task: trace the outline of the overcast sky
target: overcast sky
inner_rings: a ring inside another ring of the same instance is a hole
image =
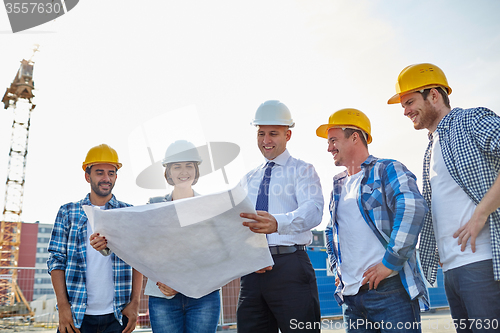
[[[34,56],[35,108],[32,115],[22,221],[53,223],[59,207],[65,203],[82,199],[89,191],[81,166],[91,146],[106,143],[116,149],[123,164],[114,191],[118,199],[136,205],[145,204],[150,196],[165,194],[172,189],[154,190],[140,189],[135,182],[137,175],[151,163],[146,147],[151,148],[155,160],[160,160],[169,144],[178,139],[188,139],[199,145],[218,141],[233,142],[241,148],[237,158],[225,168],[231,187],[247,172],[264,160],[256,144],[256,129],[249,124],[259,105],[268,99],[278,99],[288,106],[296,123],[288,148],[292,155],[313,164],[319,173],[325,197],[324,220],[318,229],[324,229],[329,217],[327,206],[333,176],[343,169],[334,165],[325,140],[314,135],[316,128],[327,121],[332,112],[347,107],[359,108],[371,118],[373,141],[369,148],[373,156],[400,159],[420,180],[423,154],[427,143],[426,131],[415,131],[399,105],[388,105],[386,100],[394,94],[397,76],[405,66],[429,61],[443,69],[453,90],[450,96],[452,106],[468,107],[485,106],[498,113],[500,109],[499,79],[500,75],[500,2],[496,0],[421,0],[313,1],[150,1],[146,2],[85,0],[56,20],[20,33],[12,34],[6,12],[0,8],[0,90],[9,87],[22,59],[31,57],[33,44],[40,44],[40,51]],[[0,111],[0,198],[3,202],[8,159],[13,111]],[[223,173],[219,170],[201,179],[194,189],[203,194],[225,189]]]

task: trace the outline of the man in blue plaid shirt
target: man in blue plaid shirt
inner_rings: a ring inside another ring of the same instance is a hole
[[[458,332],[487,332],[498,331],[500,316],[500,180],[498,176],[500,169],[500,117],[490,110],[482,107],[470,109],[451,108],[448,96],[452,91],[441,68],[428,63],[409,65],[400,73],[396,87],[397,94],[389,100],[389,104],[400,102],[404,110],[404,114],[412,120],[415,129],[428,129],[430,142],[424,157],[423,184],[423,194],[430,208],[426,217],[420,240],[419,250],[423,271],[431,285],[435,280],[439,262],[443,266],[445,289],[451,312]]]
[[[344,319],[346,332],[421,332],[420,313],[420,300],[423,306],[428,305],[428,296],[426,287],[416,259],[416,244],[427,208],[424,200],[417,187],[415,176],[400,162],[387,159],[377,159],[368,153],[368,144],[372,141],[370,121],[364,113],[355,109],[343,109],[331,114],[328,124],[321,125],[316,132],[318,136],[328,139],[328,150],[333,156],[335,166],[343,166],[347,169],[334,177],[330,206],[331,220],[325,231],[327,238],[327,249],[332,269],[336,274],[336,298],[339,303],[344,305]]]
[[[116,333],[129,333],[133,331],[137,320],[142,280],[142,274],[134,270],[114,254],[104,256],[92,248],[90,237],[95,238],[82,207],[88,205],[98,206],[102,209],[111,209],[131,206],[117,200],[112,193],[117,176],[117,171],[121,166],[116,151],[107,145],[103,144],[90,149],[82,166],[87,181],[91,187],[91,191],[83,200],[61,206],[54,225],[48,249],[50,256],[47,263],[57,301],[59,316],[59,324],[58,331],[64,333],[93,333],[97,332]]]

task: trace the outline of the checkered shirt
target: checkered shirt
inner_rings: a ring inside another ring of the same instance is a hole
[[[363,174],[358,195],[358,204],[362,215],[365,221],[386,249],[382,262],[387,267],[398,272],[404,286],[411,299],[419,298],[424,308],[428,307],[428,293],[417,260],[415,247],[423,224],[424,215],[427,211],[427,206],[417,187],[416,178],[403,164],[395,160],[383,159],[378,159],[370,155],[361,165]],[[334,176],[330,205],[331,220],[325,231],[327,238],[327,251],[333,272],[337,271],[337,276],[341,279],[341,266],[342,258],[338,235],[337,210],[343,187],[348,175],[346,171]],[[337,288],[335,295],[339,304],[343,304],[343,283],[341,282]]]
[[[454,108],[441,120],[437,127],[442,153],[446,166],[451,176],[472,200],[477,205],[491,187],[500,172],[500,117],[487,108],[479,107],[470,109]],[[429,283],[433,284],[436,280],[439,258],[433,227],[431,209],[425,216],[424,225],[420,239],[419,252],[423,271]],[[500,280],[500,207],[489,216],[490,232],[493,264],[495,280]],[[431,202],[431,189],[429,173],[430,148],[429,146],[424,158],[423,183],[423,195],[430,208]],[[432,140],[432,134],[428,138]]]
[[[80,329],[87,305],[86,276],[86,252],[87,218],[82,206],[91,204],[88,193],[85,199],[78,202],[70,203],[61,206],[56,218],[48,248],[50,254],[47,262],[49,275],[54,270],[65,270],[66,286],[75,326]],[[115,317],[122,324],[122,311],[130,301],[132,285],[132,268],[112,253],[112,260],[115,290],[113,304]],[[131,205],[118,201],[114,196],[105,204],[105,209],[112,209],[126,207]]]

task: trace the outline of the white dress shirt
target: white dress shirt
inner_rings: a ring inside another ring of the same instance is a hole
[[[320,180],[313,166],[303,161],[293,158],[287,150],[272,160],[275,164],[272,171],[269,187],[269,213],[273,215],[278,224],[278,232],[267,235],[269,245],[279,245],[310,244],[312,240],[312,234],[310,230],[321,223],[324,204]],[[264,175],[265,167],[268,160],[266,159],[265,163],[248,173],[243,180],[247,189],[248,196],[255,205],[261,181]]]

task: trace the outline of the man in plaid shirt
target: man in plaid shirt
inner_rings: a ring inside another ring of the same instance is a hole
[[[336,175],[333,180],[333,189],[330,204],[331,221],[325,231],[327,239],[327,249],[332,271],[336,273],[336,288],[335,296],[339,304],[344,305],[344,318],[346,332],[421,332],[420,313],[420,300],[424,308],[428,303],[428,296],[423,277],[417,264],[415,248],[427,209],[423,198],[419,193],[415,176],[400,162],[393,160],[376,158],[368,153],[368,144],[372,141],[370,121],[364,113],[355,109],[343,109],[331,114],[328,124],[321,125],[316,132],[318,136],[328,139],[328,151],[332,154],[335,165],[347,167],[345,171]]]
[[[118,201],[111,193],[117,177],[117,171],[122,165],[118,161],[116,151],[107,145],[103,144],[90,149],[82,166],[87,181],[91,186],[91,191],[83,200],[61,206],[55,221],[48,249],[50,255],[47,265],[57,300],[59,315],[59,332],[65,333],[118,332],[129,333],[133,331],[137,320],[142,279],[142,274],[134,270],[114,254],[103,256],[90,245],[92,231],[82,207],[86,205],[94,205],[106,209],[123,208],[131,205]]]
[[[500,180],[498,176],[500,169],[500,117],[490,110],[482,107],[470,109],[451,108],[448,95],[452,92],[443,71],[435,65],[425,63],[407,66],[400,74],[396,86],[397,93],[389,100],[389,104],[400,102],[404,110],[404,114],[412,120],[415,129],[428,129],[430,142],[424,157],[423,184],[423,194],[430,208],[422,230],[419,249],[423,271],[431,285],[435,280],[439,262],[443,267],[446,294],[458,332],[471,332],[498,331],[500,318]]]

